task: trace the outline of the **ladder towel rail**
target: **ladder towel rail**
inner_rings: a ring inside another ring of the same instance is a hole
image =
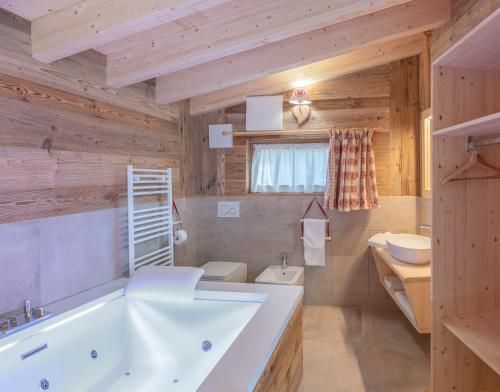
[[[144,169],[128,166],[127,172],[128,184],[128,228],[129,250],[129,272],[131,276],[139,268],[146,265],[173,265],[174,260],[173,237],[172,192],[172,169]],[[160,204],[152,207],[151,203]],[[155,246],[158,249],[152,250]]]

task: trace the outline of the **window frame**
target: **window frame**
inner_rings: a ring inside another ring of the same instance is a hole
[[[329,144],[329,137],[319,137],[317,138],[309,138],[305,139],[301,138],[275,138],[271,139],[265,138],[256,138],[248,139],[247,146],[248,157],[247,164],[247,194],[254,196],[323,196],[324,192],[301,193],[295,192],[251,192],[252,186],[251,180],[252,174],[252,169],[253,155],[255,151],[254,145],[265,144],[313,144],[322,143]]]
[[[428,199],[432,199],[432,110],[429,108],[421,112],[420,143],[421,141],[420,150],[420,192],[421,197]]]

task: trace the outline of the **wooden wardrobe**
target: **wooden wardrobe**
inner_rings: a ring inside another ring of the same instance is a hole
[[[464,181],[455,181],[442,185],[440,180],[465,162],[470,154],[466,145],[473,140],[488,140],[485,145],[477,148],[478,153],[490,164],[500,168],[500,88],[500,9],[498,9],[433,62],[432,98],[433,114],[433,235],[432,286],[433,316],[432,343],[432,392],[500,392],[500,179],[480,179]],[[478,169],[468,171],[467,176],[480,177],[488,174]],[[496,137],[498,144],[490,144]]]

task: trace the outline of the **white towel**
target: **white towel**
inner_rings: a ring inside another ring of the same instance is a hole
[[[321,219],[304,219],[304,254],[305,264],[313,266],[325,266],[325,237],[327,220]]]
[[[145,266],[138,269],[129,281],[127,285],[125,294],[127,298],[154,301],[192,301],[194,297],[194,291],[197,284],[204,272],[202,268],[186,267],[156,266]]]
[[[407,315],[413,320],[414,320],[414,316],[413,312],[412,307],[406,294],[405,291],[398,291],[394,294],[398,302],[406,312]]]
[[[388,288],[389,288],[395,291],[402,291],[404,290],[404,286],[402,280],[395,276],[385,276],[384,278],[384,282]]]

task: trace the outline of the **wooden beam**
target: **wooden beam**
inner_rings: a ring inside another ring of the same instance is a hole
[[[116,89],[105,85],[105,56],[93,51],[88,51],[48,65],[38,61],[31,56],[29,22],[0,9],[0,73],[30,81],[78,95],[87,98],[107,103],[171,121],[177,121],[178,113],[177,105],[160,105],[155,102],[154,95],[150,93],[151,88],[143,83],[122,89]]]
[[[192,14],[227,2],[230,0],[130,0],[84,0],[78,3],[32,20],[32,53],[35,58],[44,62],[51,62],[116,40]]]
[[[44,1],[36,0],[0,0],[0,7],[4,9],[30,21],[36,18],[69,6],[79,2],[79,0],[42,0]]]
[[[329,26],[398,5],[408,3],[410,0],[338,0],[296,0],[252,1],[234,0],[230,4],[236,11],[226,17],[215,17],[176,34],[151,34],[146,41],[108,56],[108,83],[113,86],[120,87],[211,61],[285,39],[317,29]],[[224,6],[222,12],[228,7]]]
[[[385,64],[394,61],[420,54],[422,50],[424,34],[422,33],[414,36],[401,38],[390,42],[374,45],[332,58],[272,75],[250,82],[245,83],[208,94],[192,98],[190,102],[190,110],[193,115],[235,105],[244,102],[247,96],[258,95],[269,95],[281,93],[292,89],[297,81],[308,81],[319,82],[362,70]]]
[[[407,35],[411,35],[438,27],[446,22],[450,13],[449,0],[438,0],[430,2],[426,0],[415,0],[410,3],[344,22],[334,26],[318,30],[241,53],[166,75],[157,79],[156,100],[160,103],[169,103],[254,80],[271,74],[338,55],[371,44],[392,40]]]

